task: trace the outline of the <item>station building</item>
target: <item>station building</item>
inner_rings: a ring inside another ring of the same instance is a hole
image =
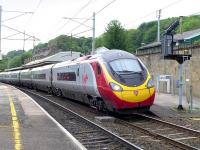
[[[155,84],[159,89],[156,89],[160,92],[176,94],[178,94],[177,79],[178,81],[178,63],[174,60],[166,60],[162,59],[161,54],[161,42],[155,42],[148,44],[138,48],[136,52],[136,55],[142,60],[149,70],[151,74]],[[192,92],[195,97],[200,98],[200,92],[199,94],[200,88],[200,66],[199,68],[200,60],[200,28],[193,30],[174,35],[174,53],[183,54],[188,55],[189,54],[193,55],[189,61],[184,62],[184,93],[186,96],[190,94],[188,92],[192,86]],[[158,78],[159,76],[163,77],[164,81],[159,83]],[[168,82],[167,77],[169,79],[170,85],[167,85],[167,80]],[[160,84],[159,88],[158,84]]]
[[[189,31],[177,34],[174,35],[175,51],[178,50],[185,50],[193,48],[195,48],[195,46],[198,46],[198,40],[200,44],[200,28],[198,29]],[[148,44],[138,48],[136,51],[136,55],[141,55],[157,53],[161,53],[161,42],[154,42],[149,44]],[[189,51],[184,51],[185,53]]]

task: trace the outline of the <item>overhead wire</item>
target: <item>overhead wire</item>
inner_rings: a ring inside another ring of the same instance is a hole
[[[109,6],[117,0],[112,0],[111,2],[106,5],[101,9],[95,13],[96,15],[103,11],[103,10]]]
[[[81,22],[74,20],[76,18],[66,18],[67,19],[68,19],[74,22],[84,26],[88,28],[93,28],[89,26],[85,24],[84,24]],[[86,17],[85,19],[87,19]],[[81,17],[81,19],[82,19],[82,18]],[[64,19],[65,19],[65,18],[64,18]]]
[[[34,37],[35,36],[30,35],[18,30],[18,29],[13,28],[6,25],[2,24],[2,26],[9,29],[17,32],[18,33],[24,34],[29,37],[33,38],[37,40],[40,40]]]
[[[131,21],[131,25],[132,24],[138,21],[139,20],[143,19],[149,16],[150,16],[156,12],[157,11],[153,11],[149,13],[136,19],[133,21]],[[178,0],[176,1],[171,3],[161,8],[161,10],[167,9],[168,8],[174,5],[175,5],[180,2],[184,0]]]
[[[178,0],[174,2],[167,5],[160,9],[163,9],[161,10],[166,9],[184,0]]]
[[[2,21],[3,22],[11,20],[25,15],[29,13],[24,13],[19,15],[18,15],[14,17],[9,18]]]
[[[85,33],[92,30],[93,29],[89,29],[75,34],[72,35],[74,36],[84,33]]]
[[[39,1],[36,6],[33,12],[33,13],[28,20],[24,27],[24,38],[26,34],[25,33],[25,29],[27,29],[35,13],[36,13],[42,2],[42,0],[39,0]],[[33,35],[34,42],[36,39]]]
[[[112,0],[112,1],[105,5],[105,6],[95,13],[96,15],[103,11],[103,10],[109,6],[117,0]],[[69,32],[68,31],[67,35],[71,33],[75,30],[82,26],[81,24],[79,25],[74,28]],[[90,17],[83,22],[82,24],[84,24],[93,18],[91,17],[93,16]]]
[[[70,17],[73,18],[77,16],[77,15],[83,11],[86,7],[90,5],[90,3],[94,0],[89,0],[86,4],[79,9],[73,16],[74,17]],[[57,32],[64,28],[71,20],[70,19],[57,30],[55,31]]]
[[[3,12],[12,13],[33,13],[31,12],[27,12],[19,11],[15,11],[3,10]]]
[[[36,12],[41,4],[42,0],[38,0],[40,1],[38,2],[36,8],[34,10],[32,15],[31,15],[24,28],[27,28],[33,17]]]
[[[36,8],[35,8],[34,12],[30,12],[19,11],[15,11],[3,10],[3,12],[10,13],[20,13],[20,14],[10,18],[4,20],[1,22],[5,22],[10,20],[15,19],[19,17],[23,16],[27,14],[31,14],[31,15],[24,28],[26,28],[31,20],[34,14],[35,11],[36,12],[39,7],[42,0],[40,0],[39,3],[38,3]],[[13,39],[8,38],[11,37],[12,37],[19,34],[24,34],[24,36],[28,36],[29,37],[25,40],[28,40],[34,41],[32,40],[36,41],[40,41],[39,40],[38,38],[35,38],[35,36],[30,36],[32,35],[25,34],[25,30],[24,32],[22,32],[16,29],[9,27],[5,25],[1,25],[4,27],[14,31],[18,33],[15,33],[6,37],[2,38],[2,39],[7,40],[23,40],[25,39],[15,39],[17,38]],[[34,39],[29,39],[32,38]]]
[[[17,35],[22,33],[17,32],[19,33],[12,34],[8,36],[1,38],[4,39]]]

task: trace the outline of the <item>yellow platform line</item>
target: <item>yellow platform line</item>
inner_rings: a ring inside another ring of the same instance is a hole
[[[20,129],[20,125],[18,120],[17,115],[13,101],[11,96],[8,96],[9,98],[10,107],[12,119],[13,136],[15,143],[15,150],[22,150],[21,138]]]
[[[10,128],[10,126],[6,125],[0,125],[0,128]]]
[[[200,121],[200,118],[198,117],[192,117],[191,119],[195,121]]]

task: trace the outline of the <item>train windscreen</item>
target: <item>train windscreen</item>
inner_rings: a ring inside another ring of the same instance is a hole
[[[118,60],[114,60],[109,63],[111,70],[111,75],[113,75],[113,78],[120,83],[127,86],[137,86],[143,84],[145,82],[147,75],[145,70],[141,65],[137,59],[116,59]]]
[[[119,59],[117,60],[112,61],[111,60],[110,65],[115,72],[122,73],[141,72],[142,70],[142,69],[138,61],[134,59]]]

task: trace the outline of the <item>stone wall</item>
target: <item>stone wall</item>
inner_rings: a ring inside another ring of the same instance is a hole
[[[176,82],[178,79],[178,64],[176,60],[164,60],[160,58],[161,53],[155,53],[157,54],[153,54],[139,55],[138,56],[146,66],[151,74],[153,78],[155,84],[157,83],[156,80],[157,76],[163,74],[171,75],[173,76],[173,80],[172,93],[178,94],[178,88],[176,88]],[[184,62],[183,66],[183,70],[184,88],[184,93],[186,96],[189,95],[190,84],[192,86],[193,92],[193,96],[200,98],[200,47],[197,48],[193,49],[192,50],[192,56],[191,60]],[[164,83],[160,82],[160,90],[163,92],[167,91],[166,90],[166,86]],[[187,82],[186,80],[187,78]]]

